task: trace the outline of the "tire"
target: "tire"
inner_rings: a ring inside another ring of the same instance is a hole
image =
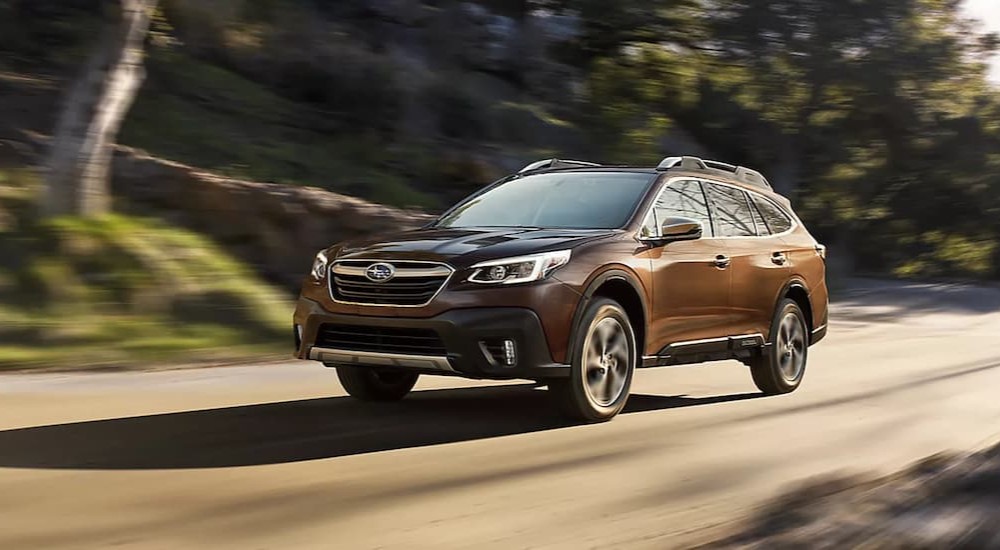
[[[588,305],[575,335],[575,349],[571,350],[571,373],[569,378],[550,381],[549,388],[565,413],[572,419],[587,422],[602,422],[610,420],[624,408],[628,398],[638,356],[635,336],[628,317],[622,308],[617,302],[604,298],[596,298]]]
[[[370,368],[346,366],[337,366],[336,369],[339,381],[350,396],[363,401],[380,402],[396,401],[400,400],[410,392],[419,378],[419,374],[399,371],[382,371]]]
[[[809,342],[808,326],[802,311],[796,302],[786,298],[779,305],[773,317],[769,338],[769,353],[763,353],[753,358],[750,362],[751,375],[755,384],[765,395],[776,395],[790,393],[798,388],[804,376],[807,362]]]

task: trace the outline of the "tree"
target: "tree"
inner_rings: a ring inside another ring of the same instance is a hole
[[[108,25],[98,45],[88,59],[76,81],[70,86],[59,114],[46,165],[46,191],[43,210],[49,216],[73,214],[91,217],[105,213],[110,209],[109,176],[114,144],[121,125],[137,94],[145,75],[143,63],[145,39],[157,0],[119,0],[118,15]]]
[[[761,1],[728,2],[715,31],[724,47],[723,61],[728,65],[753,69],[734,97],[763,138],[753,154],[766,161],[778,189],[788,193],[803,185],[801,214],[816,222],[812,228],[855,256],[860,268],[916,276],[955,274],[982,276],[989,268],[993,245],[985,227],[980,188],[995,191],[987,161],[991,145],[989,107],[996,98],[986,85],[982,63],[995,49],[995,38],[981,35],[963,17],[957,0],[885,0],[878,2],[833,2],[829,0]]]
[[[642,43],[668,45],[674,48],[685,48],[701,41],[705,36],[703,0],[537,0],[534,5],[545,9],[576,15],[579,19],[582,33],[572,43],[569,61],[583,68],[598,60],[619,58],[625,54],[624,47]]]
[[[584,33],[570,46],[570,58],[584,70],[590,134],[609,161],[646,163],[678,151],[665,151],[662,136],[679,129],[723,159],[765,170],[776,189],[796,201],[798,210],[816,234],[842,252],[839,257],[854,256],[859,268],[908,276],[975,275],[1000,272],[1000,225],[992,221],[1000,210],[997,144],[1000,137],[1000,98],[985,80],[985,64],[1000,43],[963,17],[959,0],[732,0],[724,3],[707,0],[550,0],[552,8],[577,14]]]

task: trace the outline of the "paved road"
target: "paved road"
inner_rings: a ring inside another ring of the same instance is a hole
[[[678,547],[704,540],[792,485],[815,476],[847,471],[890,471],[920,457],[951,448],[972,449],[1000,438],[1000,290],[870,283],[857,285],[835,308],[830,337],[813,350],[804,386],[792,396],[759,398],[744,367],[734,363],[640,372],[626,412],[610,424],[574,427],[551,419],[543,391],[519,384],[494,385],[427,378],[404,403],[376,407],[345,399],[332,373],[310,362],[147,373],[0,376],[0,549],[120,547],[129,548],[493,548]]]

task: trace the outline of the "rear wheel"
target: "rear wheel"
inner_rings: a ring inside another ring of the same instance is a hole
[[[787,299],[780,303],[773,319],[769,338],[770,350],[751,360],[750,364],[752,376],[755,384],[763,393],[770,395],[789,393],[798,388],[804,376],[808,352],[808,330],[803,312],[795,301]]]
[[[618,303],[604,298],[597,298],[588,306],[575,339],[576,345],[572,355],[571,374],[569,378],[551,381],[549,387],[568,415],[576,419],[588,422],[600,422],[610,420],[623,409],[628,397],[637,357],[635,336],[627,315]]]
[[[410,392],[420,376],[414,373],[395,371],[386,371],[360,367],[346,366],[336,366],[337,375],[341,384],[350,396],[365,401],[399,401]]]

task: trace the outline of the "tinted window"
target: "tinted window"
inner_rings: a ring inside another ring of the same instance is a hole
[[[717,236],[729,237],[756,236],[756,231],[746,194],[741,190],[727,186],[708,184],[707,188],[713,204],[713,211]]]
[[[641,234],[646,237],[659,236],[659,228],[665,219],[672,217],[684,217],[694,219],[702,222],[704,232],[706,236],[711,236],[711,223],[708,205],[700,183],[693,180],[685,180],[671,183],[659,196],[643,226]]]
[[[756,227],[758,236],[767,236],[771,234],[757,206],[751,200],[751,212],[754,223]]]
[[[643,173],[621,173],[573,172],[531,175],[511,180],[466,201],[438,221],[438,227],[536,227],[540,228],[609,229],[623,226],[632,214],[655,176]]]
[[[789,230],[792,226],[792,222],[790,218],[774,204],[762,197],[751,195],[753,202],[758,209],[771,234],[778,234]]]

